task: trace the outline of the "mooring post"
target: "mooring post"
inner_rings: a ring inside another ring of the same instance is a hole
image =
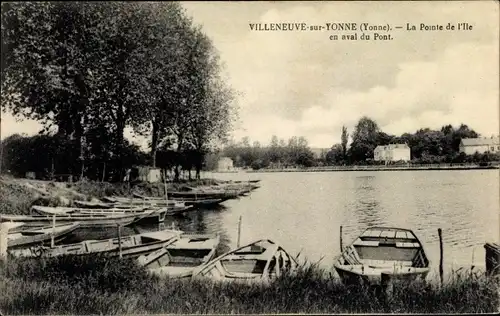
[[[117,224],[118,235],[119,251],[119,257],[121,260],[122,256],[122,251],[121,234],[121,228],[120,224]]]
[[[55,213],[52,217],[52,227],[51,244],[51,248],[54,248],[55,246],[55,226],[56,220]]]
[[[439,271],[441,286],[443,283],[443,250],[442,233],[442,229],[440,228],[438,228],[439,243],[440,249],[440,254]]]
[[[343,244],[342,235],[343,227],[341,224],[340,229],[340,251],[343,252]]]
[[[238,249],[240,246],[240,242],[241,230],[241,226],[242,216],[240,215],[238,223],[238,232],[237,247]]]

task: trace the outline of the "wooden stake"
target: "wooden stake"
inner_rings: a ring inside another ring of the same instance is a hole
[[[242,217],[240,214],[238,225],[238,235],[237,244],[237,248],[240,247],[240,241],[241,229],[241,225]]]
[[[54,248],[55,246],[55,239],[54,241],[55,235],[55,222],[56,224],[55,213],[52,218],[52,226],[53,230],[51,238],[51,248]]]
[[[121,260],[122,256],[122,251],[121,234],[121,228],[120,224],[117,224],[118,234],[119,251],[119,257]]]
[[[440,256],[439,271],[441,286],[443,282],[443,250],[442,233],[442,229],[440,228],[438,228],[439,243],[440,249]]]
[[[343,252],[343,244],[342,235],[343,227],[341,224],[340,229],[340,251]]]
[[[167,187],[166,176],[166,172],[165,172],[162,170],[164,181],[165,194],[165,198],[167,203],[167,209],[168,207],[168,196]]]

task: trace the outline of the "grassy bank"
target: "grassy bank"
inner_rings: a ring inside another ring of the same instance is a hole
[[[416,313],[477,313],[498,311],[499,301],[498,296],[499,284],[483,275],[474,275],[466,277],[455,277],[442,287],[424,283],[415,283],[410,286],[395,284],[391,296],[379,296],[371,289],[359,286],[345,286],[328,272],[310,264],[302,267],[296,275],[280,278],[268,286],[233,284],[222,284],[206,281],[160,279],[148,275],[145,270],[129,260],[107,259],[98,256],[92,257],[67,256],[39,261],[35,259],[21,260],[11,260],[0,268],[0,310],[5,314],[96,314],[161,313],[371,313],[403,312]]]
[[[29,215],[31,205],[60,206],[71,206],[73,200],[84,200],[99,199],[105,196],[113,195],[122,196],[130,196],[133,192],[149,196],[164,197],[165,188],[163,183],[138,183],[129,185],[128,183],[115,183],[88,181],[69,183],[59,183],[47,181],[31,182],[25,179],[0,178],[0,214],[16,214]],[[209,179],[201,179],[203,180],[184,181],[177,183],[168,183],[168,190],[177,191],[183,186],[196,186],[216,183],[222,181]]]

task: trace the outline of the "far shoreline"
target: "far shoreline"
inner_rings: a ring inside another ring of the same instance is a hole
[[[219,171],[208,171],[212,173],[277,173],[300,172],[341,172],[348,171],[346,172],[363,171],[426,171],[437,170],[441,171],[460,170],[500,170],[500,165],[492,165],[484,166],[474,165],[461,166],[439,165],[435,165],[413,166],[392,166],[388,167],[382,166],[337,166],[321,167],[299,168],[266,169],[250,170]]]

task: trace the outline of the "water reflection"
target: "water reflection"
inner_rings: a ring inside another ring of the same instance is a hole
[[[354,214],[357,220],[354,224],[358,234],[361,227],[363,230],[364,228],[377,225],[381,225],[381,218],[380,213],[382,210],[380,207],[380,200],[379,193],[376,187],[377,185],[377,178],[372,175],[368,176],[357,176],[355,179],[354,195],[353,197],[355,202],[354,207]],[[354,239],[356,236],[353,236]]]

